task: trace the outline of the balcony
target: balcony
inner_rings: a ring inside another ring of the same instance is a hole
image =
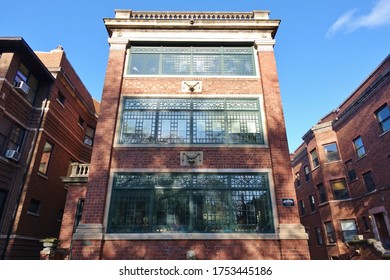
[[[75,184],[84,184],[88,182],[89,170],[90,165],[88,162],[87,164],[83,163],[71,163],[70,166],[68,176],[64,177],[61,177],[62,182],[66,184],[70,183]]]

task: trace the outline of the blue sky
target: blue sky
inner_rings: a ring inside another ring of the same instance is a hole
[[[325,115],[334,109],[349,96],[382,61],[390,52],[390,0],[330,0],[324,1],[302,0],[206,0],[189,1],[177,0],[152,1],[122,0],[99,1],[73,0],[66,1],[30,0],[19,0],[16,5],[10,1],[4,1],[1,6],[0,29],[0,36],[22,36],[34,51],[50,51],[59,45],[63,46],[67,56],[94,98],[100,101],[108,56],[107,34],[102,18],[114,17],[114,9],[121,9],[163,11],[236,11],[269,10],[271,19],[278,19],[282,21],[276,37],[275,55],[276,57],[290,151],[295,150],[302,141],[301,137]]]

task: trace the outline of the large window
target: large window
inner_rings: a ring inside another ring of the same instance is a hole
[[[267,174],[178,174],[158,173],[150,174],[116,173],[114,177],[111,199],[108,226],[108,233],[167,232],[219,232],[223,233],[236,232],[247,232],[270,233],[274,231],[272,208]]]
[[[327,162],[331,162],[335,161],[340,160],[339,152],[338,151],[337,144],[335,143],[331,143],[323,145],[324,150],[326,157]]]
[[[340,179],[342,180],[337,180],[331,181],[332,190],[333,190],[334,199],[337,200],[347,199],[350,198],[349,191],[348,191],[346,183],[344,179]]]
[[[259,99],[145,99],[125,98],[123,104],[122,127],[119,142],[121,144],[264,144],[264,139],[262,130]]]
[[[343,238],[345,242],[349,241],[354,240],[354,236],[358,234],[356,224],[354,220],[341,220],[340,222],[342,234],[343,234]]]
[[[375,113],[380,126],[382,132],[386,132],[386,131],[390,130],[390,110],[388,105],[386,104],[383,106]]]
[[[248,46],[244,47],[240,46],[131,46],[128,52],[128,62],[127,75],[191,75],[214,76],[252,76],[256,75],[254,55],[254,50],[252,46]]]

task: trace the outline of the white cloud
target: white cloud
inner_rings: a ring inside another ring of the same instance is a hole
[[[379,0],[369,13],[364,15],[356,15],[357,10],[351,10],[341,16],[337,20],[328,30],[326,34],[327,37],[331,37],[338,32],[342,31],[346,33],[352,32],[358,29],[363,28],[372,28],[382,26],[390,23],[390,0]]]

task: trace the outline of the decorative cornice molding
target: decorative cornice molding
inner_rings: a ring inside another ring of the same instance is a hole
[[[121,10],[115,10],[115,18],[127,19],[146,20],[241,20],[257,20],[262,19],[269,20],[269,11],[263,11],[241,12],[190,12],[182,11],[184,12],[168,11],[143,11]]]

